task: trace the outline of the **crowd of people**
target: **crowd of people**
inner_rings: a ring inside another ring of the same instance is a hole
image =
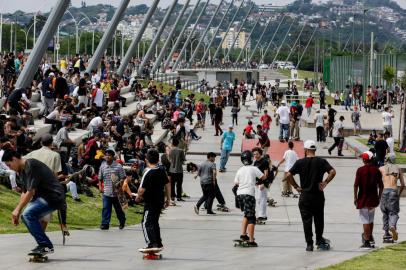
[[[269,191],[280,165],[285,163],[282,196],[292,196],[292,187],[300,193],[299,204],[308,251],[313,251],[312,219],[316,228],[316,245],[328,249],[328,240],[323,238],[324,218],[324,189],[336,175],[335,169],[324,159],[316,157],[316,142],[309,140],[304,143],[306,157],[300,160],[294,149],[295,142],[301,139],[300,129],[302,117],[310,118],[315,100],[310,93],[303,106],[298,97],[298,88],[292,83],[285,92],[277,85],[268,85],[252,82],[251,86],[242,81],[219,83],[215,88],[204,87],[207,96],[197,99],[194,93],[182,95],[180,78],[168,92],[153,80],[143,81],[127,75],[120,77],[112,71],[121,63],[103,60],[99,71],[85,72],[86,59],[78,55],[70,61],[61,62],[59,67],[42,63],[30,87],[15,89],[15,81],[25,62],[11,53],[5,57],[6,67],[2,82],[6,86],[4,112],[0,117],[1,174],[6,176],[5,184],[23,195],[12,214],[14,224],[18,224],[20,216],[39,246],[32,251],[45,254],[53,251],[53,244],[44,233],[52,211],[60,212],[63,231],[68,235],[66,193],[70,192],[73,199],[79,203],[81,193],[92,196],[91,186],[97,187],[102,194],[101,230],[109,230],[113,206],[119,222],[119,228],[123,229],[126,224],[125,208],[143,202],[144,206],[142,227],[148,245],[142,250],[159,249],[163,247],[159,226],[159,217],[163,208],[183,202],[187,194],[183,191],[184,166],[191,140],[200,140],[198,129],[212,128],[215,132],[214,136],[221,136],[219,170],[215,164],[216,154],[212,152],[207,153],[207,160],[200,164],[189,164],[190,170],[199,177],[203,195],[193,208],[198,215],[203,205],[210,216],[216,213],[212,210],[214,198],[218,201],[218,209],[229,211],[217,181],[218,173],[227,172],[227,162],[238,137],[234,129],[240,122],[237,114],[251,99],[256,105],[242,135],[248,140],[258,138],[254,149],[241,153],[242,167],[236,172],[233,190],[236,196],[236,204],[244,213],[241,238],[248,246],[257,247],[254,236],[255,224],[267,221],[266,207],[270,202]],[[375,150],[361,155],[366,167],[358,172],[354,186],[354,199],[364,226],[363,247],[372,247],[373,209],[381,199],[381,208],[384,213],[385,235],[397,240],[396,222],[399,206],[392,203],[396,197],[393,190],[399,178],[403,187],[403,177],[393,160],[392,113],[389,106],[382,113],[385,134],[370,138]],[[315,117],[317,142],[325,142],[327,136],[333,137],[334,143],[328,150],[329,155],[337,147],[341,157],[344,137],[343,115],[335,119],[337,112],[329,103],[326,116],[320,110],[325,110],[324,86],[320,84],[319,103]],[[269,133],[273,119],[271,111],[279,128],[279,141],[289,145],[280,163],[274,166],[268,152],[270,145]],[[32,97],[34,93],[41,96],[38,117],[53,127],[51,132],[36,139]],[[119,93],[128,87],[137,107],[134,113],[124,115],[122,111],[128,104],[126,98]],[[354,132],[361,129],[359,108],[365,104],[355,100],[351,119],[354,124]],[[158,125],[169,134],[159,142],[153,141],[154,126]],[[231,107],[232,123],[223,131],[225,107]],[[72,139],[69,133],[74,130],[83,130],[87,134],[79,142]],[[362,170],[373,175],[375,187],[366,190],[364,185],[371,185]],[[253,117],[258,117],[259,125],[253,126]],[[300,185],[293,179],[296,174],[300,175]]]

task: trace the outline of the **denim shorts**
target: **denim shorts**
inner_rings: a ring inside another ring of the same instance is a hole
[[[363,209],[359,209],[359,214],[360,220],[362,224],[370,224],[374,222],[374,220],[375,208],[370,209],[366,208],[361,208]]]

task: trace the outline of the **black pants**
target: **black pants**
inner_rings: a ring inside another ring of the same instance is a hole
[[[54,119],[51,119],[45,118],[45,124],[52,124],[53,131],[59,131],[59,130],[62,126],[62,121]]]
[[[171,196],[173,200],[176,196],[176,198],[181,199],[182,193],[183,175],[183,173],[171,173]],[[175,190],[175,183],[176,185],[176,193]]]
[[[220,126],[221,121],[219,120],[214,120],[215,128],[216,135],[219,135],[220,132],[220,136],[223,132]]]
[[[225,200],[221,192],[217,183],[216,181],[215,188],[215,198],[217,199],[218,203],[223,205],[227,204],[225,202]]]
[[[316,127],[317,141],[317,142],[321,142],[324,141],[324,127],[320,126],[318,127]]]
[[[234,115],[233,113],[232,118],[232,122],[233,126],[235,121],[235,125],[238,125],[238,115]]]
[[[304,231],[306,243],[312,245],[313,243],[313,238],[312,225],[314,219],[316,239],[316,244],[318,244],[322,238],[324,229],[324,204],[325,200],[323,194],[319,195],[308,194],[306,193],[301,193],[299,200],[299,207],[303,224]]]
[[[333,149],[336,147],[338,148],[338,152],[340,155],[342,151],[342,147],[344,139],[345,138],[339,137],[335,137],[332,139],[334,139],[334,143],[329,149],[329,151],[335,150]]]
[[[156,247],[162,247],[162,241],[160,232],[159,219],[161,211],[161,209],[159,208],[144,208],[144,211],[142,223],[142,227],[144,235],[145,240],[149,248]]]
[[[213,202],[215,195],[215,188],[213,184],[202,184],[201,186],[203,194],[203,195],[199,200],[196,205],[199,209],[204,202],[206,202],[206,208],[208,213],[212,212],[212,208]]]

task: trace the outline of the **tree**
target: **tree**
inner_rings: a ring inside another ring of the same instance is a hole
[[[383,80],[385,80],[387,85],[386,84],[387,90],[387,106],[389,106],[389,92],[393,85],[394,80],[396,75],[396,71],[394,67],[387,65],[385,65],[382,76]]]
[[[400,152],[406,152],[406,110],[405,105],[406,100],[404,95],[403,98],[403,102],[402,106],[403,110],[403,124],[402,137],[401,143]],[[401,90],[402,90],[404,94],[406,90],[406,69],[404,73],[404,74],[400,80],[400,84]],[[398,127],[401,128],[402,128],[402,127]]]

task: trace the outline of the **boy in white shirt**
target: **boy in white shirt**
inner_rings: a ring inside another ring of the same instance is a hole
[[[251,151],[244,151],[241,155],[241,160],[244,166],[239,169],[236,174],[234,181],[235,185],[239,187],[238,188],[236,193],[238,202],[242,211],[244,212],[244,217],[242,223],[242,233],[240,239],[246,242],[247,247],[256,247],[258,246],[254,239],[254,232],[256,220],[255,213],[256,202],[255,199],[255,187],[258,178],[261,182],[266,179],[265,175],[256,167],[252,165],[253,163],[253,155]]]
[[[284,179],[286,178],[289,171],[293,166],[298,159],[298,155],[297,154],[293,149],[294,145],[292,141],[289,141],[288,145],[289,149],[285,151],[283,158],[279,163],[277,166],[278,169],[281,164],[285,163],[284,174]],[[282,196],[288,197],[292,194],[293,194],[291,185],[290,185],[288,181],[283,181],[282,184],[283,185],[282,189]]]

